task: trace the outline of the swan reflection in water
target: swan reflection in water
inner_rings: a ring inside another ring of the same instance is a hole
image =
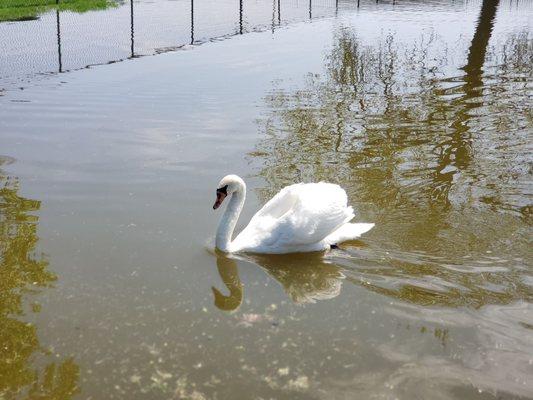
[[[232,311],[237,309],[243,301],[243,287],[238,274],[238,261],[249,263],[259,266],[272,277],[279,282],[293,302],[302,304],[335,298],[340,294],[345,275],[341,272],[341,268],[329,262],[323,253],[300,253],[281,255],[259,255],[253,254],[241,255],[230,255],[217,251],[216,255],[218,272],[230,295],[225,295],[213,286],[214,303],[217,308],[226,311]]]
[[[217,308],[226,311],[232,311],[237,309],[243,301],[243,287],[238,274],[238,268],[235,259],[219,251],[216,252],[217,260],[217,268],[220,276],[224,284],[229,291],[229,295],[225,295],[216,288],[212,287],[214,298],[214,303]]]

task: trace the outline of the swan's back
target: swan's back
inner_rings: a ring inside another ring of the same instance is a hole
[[[245,250],[269,253],[282,253],[300,251],[324,250],[324,239],[354,217],[353,209],[347,205],[347,195],[341,187],[335,184],[320,182],[319,183],[297,184],[285,187],[254,215],[249,224],[234,241],[237,250]]]

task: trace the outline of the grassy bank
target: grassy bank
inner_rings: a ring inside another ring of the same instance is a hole
[[[104,9],[110,7],[117,6],[116,0],[59,0],[59,4],[56,4],[56,0],[0,0],[0,22],[11,21],[19,21],[35,19],[41,14],[55,9],[72,11],[77,12],[84,12],[92,10]]]

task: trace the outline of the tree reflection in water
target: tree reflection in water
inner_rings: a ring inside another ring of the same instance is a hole
[[[296,182],[325,180],[340,183],[347,191],[352,203],[359,207],[361,220],[377,221],[377,226],[368,236],[369,249],[347,248],[351,258],[337,260],[349,280],[385,294],[418,304],[478,307],[487,303],[504,304],[521,299],[533,300],[531,289],[523,280],[529,252],[527,240],[528,224],[531,220],[531,207],[527,194],[529,175],[528,133],[533,127],[528,85],[531,81],[530,66],[533,60],[533,46],[528,32],[508,35],[503,46],[488,48],[498,1],[484,0],[473,40],[462,48],[466,64],[453,65],[452,49],[442,50],[445,46],[437,33],[427,33],[414,42],[406,43],[391,35],[384,36],[375,44],[364,44],[352,28],[341,28],[337,31],[331,52],[326,56],[326,75],[311,76],[304,89],[294,92],[275,89],[267,99],[272,110],[265,122],[266,137],[250,155],[262,165],[259,175],[268,183],[259,193],[264,201],[286,185]]]
[[[35,325],[21,320],[25,313],[29,295],[37,293],[40,288],[50,287],[57,278],[48,268],[49,264],[44,256],[36,254],[38,217],[32,214],[40,209],[40,201],[27,199],[19,195],[19,185],[18,180],[5,174],[0,169],[0,344],[0,399],[71,399],[78,391],[79,368],[71,357],[59,363],[49,363],[42,368],[33,367],[35,356],[48,354],[40,345]],[[10,161],[9,157],[0,157],[0,165]],[[41,308],[35,302],[31,308],[35,313]]]

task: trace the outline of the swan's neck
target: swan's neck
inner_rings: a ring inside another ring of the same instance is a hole
[[[245,201],[246,193],[245,188],[241,188],[234,192],[219,224],[216,236],[216,247],[225,252],[231,252],[231,241],[234,230]]]

